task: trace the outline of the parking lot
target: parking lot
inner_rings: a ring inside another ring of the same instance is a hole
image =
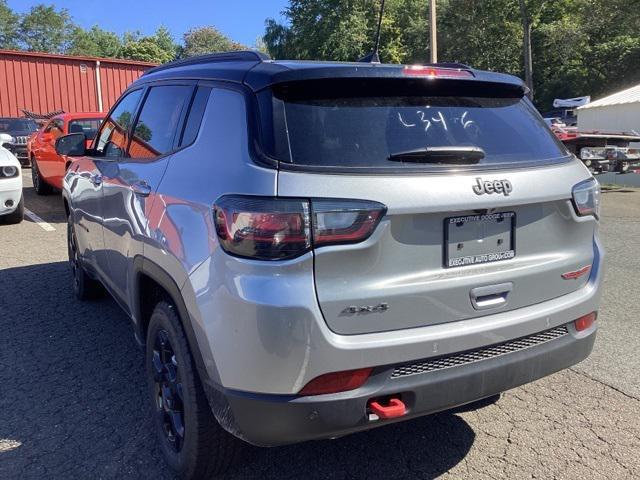
[[[572,369],[506,393],[497,403],[475,412],[445,413],[340,439],[273,449],[250,449],[228,478],[328,478],[335,479],[376,478],[421,479],[438,477],[451,478],[640,478],[640,307],[637,290],[640,285],[640,261],[636,247],[640,234],[640,191],[618,190],[604,193],[602,234],[608,254],[608,269],[600,320],[600,331],[593,356]],[[83,304],[72,297],[70,273],[66,261],[66,224],[60,196],[36,197],[25,169],[26,207],[47,223],[39,223],[29,216],[18,226],[0,226],[0,304],[2,332],[0,339],[0,478],[170,478],[152,435],[141,352],[135,344],[128,320],[110,298]]]

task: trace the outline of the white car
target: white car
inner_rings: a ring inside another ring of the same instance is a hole
[[[22,176],[20,163],[16,157],[4,147],[4,143],[11,143],[13,140],[11,136],[7,134],[0,134],[0,222],[4,223],[13,224],[19,223],[23,220],[24,210],[24,202],[22,188]]]

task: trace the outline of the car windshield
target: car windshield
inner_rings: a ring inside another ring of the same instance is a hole
[[[376,96],[321,96],[317,99],[311,91],[308,95],[275,95],[273,101],[274,131],[273,152],[277,159],[299,165],[323,167],[391,169],[406,168],[450,168],[446,161],[440,163],[428,158],[428,149],[449,152],[449,157],[455,157],[457,152],[475,148],[483,154],[475,167],[482,166],[550,162],[567,156],[566,150],[555,138],[527,99],[519,98],[497,98],[477,96],[437,95],[395,95],[388,91]]]
[[[101,117],[94,119],[83,119],[71,120],[69,123],[68,133],[83,133],[88,140],[93,140],[102,121]]]
[[[31,133],[35,132],[38,128],[36,122],[32,120],[28,119],[0,119],[0,133],[8,132],[24,132]]]

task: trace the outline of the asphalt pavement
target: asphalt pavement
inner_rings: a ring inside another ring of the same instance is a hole
[[[497,478],[619,479],[640,477],[640,300],[640,259],[637,254],[640,235],[640,191],[622,190],[605,193],[602,227],[608,266],[596,348],[591,357],[578,366],[504,394],[498,402],[475,412],[440,414],[334,440],[270,449],[248,448],[242,460],[225,479],[368,479]],[[25,169],[26,207],[36,215],[13,227],[0,224],[0,479],[86,478],[123,479],[146,478],[172,478],[164,464],[152,434],[141,352],[135,343],[128,319],[109,298],[83,304],[73,299],[66,257],[66,226],[60,195],[36,197]]]

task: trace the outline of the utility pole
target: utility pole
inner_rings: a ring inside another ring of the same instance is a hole
[[[533,76],[532,53],[531,39],[532,27],[531,20],[527,11],[525,0],[519,0],[523,30],[523,52],[524,58],[525,80],[526,85],[529,87],[529,98],[533,100]]]
[[[437,38],[436,15],[436,0],[429,0],[429,17],[430,39],[430,63],[437,63]]]

